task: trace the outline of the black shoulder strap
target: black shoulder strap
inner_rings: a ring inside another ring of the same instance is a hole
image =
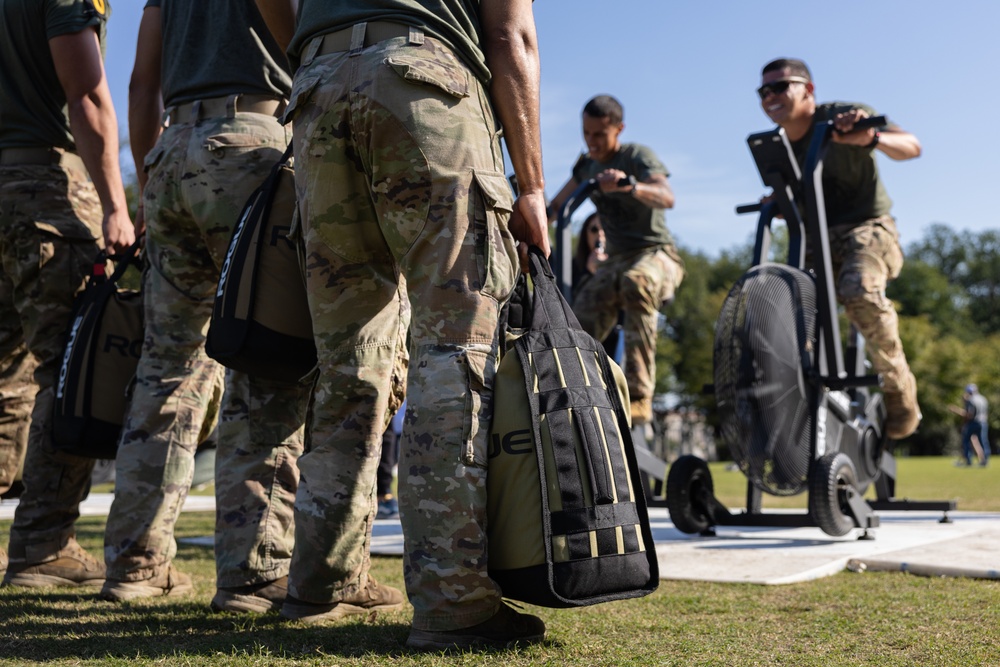
[[[581,329],[578,319],[556,284],[555,276],[548,261],[538,247],[532,245],[529,249],[530,270],[534,285],[534,294],[531,326],[532,330]]]

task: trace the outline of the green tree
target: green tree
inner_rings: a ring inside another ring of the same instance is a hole
[[[712,351],[715,321],[718,314],[718,307],[709,288],[709,282],[712,276],[712,263],[705,255],[680,249],[680,253],[684,261],[686,274],[684,281],[677,291],[674,302],[665,309],[664,335],[659,336],[657,355],[657,391],[673,391],[680,394],[683,404],[707,408],[713,401],[703,393],[704,385],[711,382],[712,372]]]
[[[946,275],[950,283],[961,284],[965,269],[967,247],[962,237],[950,227],[941,223],[935,223],[926,232],[924,238],[910,245],[907,250],[907,256],[908,260],[916,259],[936,268]]]
[[[908,259],[904,265],[899,277],[890,283],[887,289],[887,296],[898,304],[900,315],[913,317],[925,316],[945,332],[967,339],[976,335],[973,323],[968,314],[968,299],[962,286],[949,282],[948,276],[936,267],[926,263],[920,259]]]
[[[939,455],[958,450],[959,437],[954,418],[947,406],[956,402],[969,378],[969,360],[965,344],[956,336],[945,334],[927,316],[909,317],[900,317],[900,334],[910,367],[916,378],[918,389],[918,400],[923,418],[917,432],[899,443],[898,447],[901,451],[915,455]]]
[[[967,234],[968,244],[965,276],[963,283],[969,294],[969,315],[983,333],[987,335],[1000,332],[1000,231],[985,231],[975,235]]]

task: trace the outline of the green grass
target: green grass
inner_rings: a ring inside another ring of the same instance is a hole
[[[969,511],[1000,511],[1000,457],[986,467],[956,467],[953,459],[946,457],[914,457],[897,459],[898,470],[897,477],[896,497],[917,500],[956,500],[958,510]],[[710,468],[716,497],[728,507],[743,508],[746,503],[747,479],[739,470],[730,470],[727,463],[710,463]],[[762,508],[806,508],[807,494],[788,497],[778,497],[764,494]],[[868,489],[867,497],[875,498],[874,489]]]
[[[805,666],[867,665],[910,667],[914,665],[978,666],[1000,664],[1000,581],[916,577],[900,573],[843,574],[786,587],[663,581],[657,592],[645,598],[573,610],[534,609],[549,625],[545,644],[518,650],[443,655],[411,653],[403,645],[408,632],[409,610],[317,628],[287,622],[273,614],[250,618],[212,614],[207,607],[215,588],[212,550],[180,544],[176,563],[195,578],[194,595],[118,605],[98,600],[94,590],[0,588],[0,665],[204,666],[211,665],[299,667],[431,665],[574,666]],[[959,509],[1000,509],[996,469],[955,469],[949,459],[901,459],[900,493],[923,499],[959,499]],[[746,489],[743,476],[712,465],[717,490],[726,502],[739,507]],[[212,513],[184,513],[177,525],[177,537],[211,534],[214,525]],[[100,554],[104,519],[87,517],[78,523],[80,542],[93,553]],[[375,557],[372,571],[380,581],[402,588],[401,559]],[[10,522],[0,522],[0,531],[7,532]]]

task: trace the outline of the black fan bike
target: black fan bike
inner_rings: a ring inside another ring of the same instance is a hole
[[[856,527],[863,530],[861,539],[871,539],[868,529],[879,526],[878,509],[944,511],[942,522],[948,522],[947,512],[955,509],[954,501],[915,501],[894,499],[896,467],[883,427],[887,414],[881,393],[870,390],[881,383],[881,376],[866,374],[863,338],[852,325],[846,345],[841,344],[822,185],[823,161],[834,130],[832,123],[817,123],[802,172],[783,128],[748,136],[748,144],[765,186],[773,188],[770,202],[737,207],[737,213],[759,212],[753,265],[730,290],[716,325],[714,345],[714,391],[720,419],[721,436],[748,481],[745,512],[733,514],[714,497],[711,474],[705,461],[695,456],[682,456],[670,467],[666,487],[667,504],[673,524],[682,532],[712,535],[716,525],[745,526],[818,527],[831,536],[843,536]],[[762,493],[788,497],[808,490],[808,513],[762,513]],[[787,224],[789,243],[787,262],[769,263],[772,219],[780,213]],[[886,124],[884,115],[859,121],[857,130]],[[812,271],[805,269],[806,239],[812,239]],[[873,483],[877,500],[865,500],[864,495]]]

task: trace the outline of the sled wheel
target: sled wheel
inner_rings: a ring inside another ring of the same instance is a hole
[[[713,483],[707,463],[696,456],[686,455],[679,458],[671,465],[666,482],[666,501],[671,520],[676,528],[685,533],[701,533],[713,525],[705,502],[714,495]]]
[[[808,501],[809,511],[818,526],[827,534],[833,536],[843,536],[856,527],[848,502],[848,494],[852,489],[857,493],[857,476],[854,465],[848,456],[841,452],[832,452],[826,454],[815,462],[810,480]]]

